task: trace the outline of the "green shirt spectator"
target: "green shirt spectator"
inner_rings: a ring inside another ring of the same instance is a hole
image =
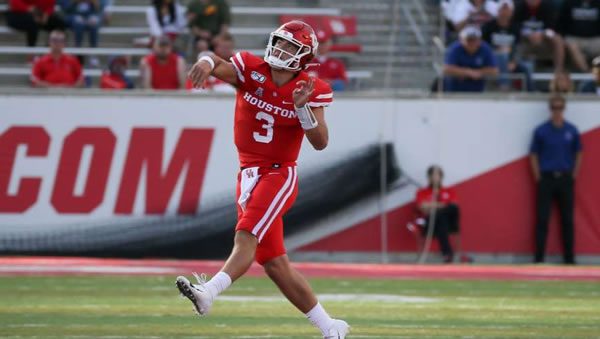
[[[188,24],[193,35],[198,39],[206,40],[209,44],[211,39],[218,34],[226,32],[231,21],[230,7],[225,0],[194,0],[189,3],[187,10],[187,14]]]

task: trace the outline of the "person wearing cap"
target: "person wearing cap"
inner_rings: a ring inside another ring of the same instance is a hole
[[[508,90],[511,86],[511,82],[507,74],[523,74],[524,85],[528,92],[533,90],[533,85],[531,79],[531,73],[524,63],[518,60],[516,51],[520,36],[519,28],[512,19],[513,14],[514,4],[512,0],[498,0],[497,17],[483,26],[482,31],[483,40],[487,42],[493,48],[500,74],[499,84],[501,89]]]
[[[566,47],[575,65],[581,72],[589,72],[589,66],[587,59],[600,54],[600,0],[565,0],[562,4],[559,14],[557,29],[564,37]]]
[[[107,70],[102,73],[100,80],[100,88],[105,89],[111,89],[115,90],[130,89],[134,88],[133,81],[126,76],[125,71],[129,62],[127,58],[123,56],[114,56],[109,61],[109,65]]]
[[[446,53],[444,69],[444,90],[451,92],[483,92],[485,85],[485,77],[494,76],[498,75],[498,69],[492,48],[485,42],[481,40],[481,32],[479,28],[475,26],[467,26],[459,33],[459,40],[450,45]]]
[[[579,170],[582,158],[582,147],[578,130],[574,125],[564,119],[564,112],[566,105],[566,100],[559,94],[554,94],[549,101],[549,108],[551,112],[550,119],[537,127],[534,131],[530,149],[530,162],[533,174],[537,184],[537,207],[536,211],[537,221],[535,228],[535,262],[540,264],[544,261],[549,219],[553,200],[557,200],[562,224],[563,258],[566,264],[575,264],[574,249],[574,223],[573,219],[574,203],[574,183]]]
[[[184,59],[173,51],[173,47],[171,39],[167,36],[162,35],[156,39],[153,46],[153,52],[149,55],[143,58],[141,62],[141,77],[142,87],[146,89],[167,90],[175,90],[184,88],[186,76],[186,67]]]
[[[332,41],[330,35],[324,31],[321,30],[316,33],[319,44],[317,55],[312,63],[317,64],[309,69],[309,74],[317,77],[329,83],[334,91],[343,91],[348,83],[345,64],[341,59],[331,57],[328,55],[332,45]]]
[[[594,78],[593,80],[587,81],[582,84],[579,89],[579,93],[594,93],[600,96],[600,56],[598,56],[592,60],[592,74]]]
[[[516,3],[514,14],[514,20],[521,28],[521,44],[522,54],[532,59],[547,58],[547,56],[552,56],[552,60],[556,71],[562,71],[564,66],[565,53],[564,48],[564,41],[560,35],[555,32],[556,20],[556,10],[553,0],[525,0]]]

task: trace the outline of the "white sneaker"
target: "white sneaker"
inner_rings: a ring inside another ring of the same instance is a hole
[[[337,319],[336,320],[335,318],[333,323],[329,329],[327,335],[323,337],[325,338],[323,339],[342,339],[346,338],[346,336],[350,331],[350,327],[345,321]]]
[[[199,284],[192,284],[185,276],[178,276],[176,280],[176,285],[182,295],[188,298],[193,303],[195,312],[201,316],[207,315],[213,303],[213,298],[205,287],[206,279],[205,275],[198,276],[196,273],[193,273]]]

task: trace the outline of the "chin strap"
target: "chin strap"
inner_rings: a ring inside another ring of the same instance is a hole
[[[318,122],[314,114],[308,105],[309,104],[306,104],[302,107],[295,107],[295,111],[303,129],[305,130],[309,130],[317,127],[318,126]]]

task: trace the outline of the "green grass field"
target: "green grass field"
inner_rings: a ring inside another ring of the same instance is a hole
[[[0,337],[77,337],[81,338],[116,337],[283,338],[318,338],[318,332],[310,326],[305,318],[285,301],[264,296],[279,296],[278,291],[268,280],[260,278],[246,278],[241,280],[223,295],[228,297],[215,303],[210,316],[201,319],[191,312],[191,304],[185,299],[178,297],[172,276],[152,277],[104,276],[12,277],[0,277]],[[323,303],[330,313],[348,321],[352,327],[351,338],[473,337],[502,338],[520,337],[541,338],[600,338],[600,283],[594,282],[529,281],[525,282],[490,281],[447,281],[336,279],[310,279],[318,294],[343,294],[360,296],[363,300],[355,301],[327,299]],[[395,301],[368,300],[368,294],[396,295],[417,298]],[[236,296],[264,297],[258,300],[237,298]]]

